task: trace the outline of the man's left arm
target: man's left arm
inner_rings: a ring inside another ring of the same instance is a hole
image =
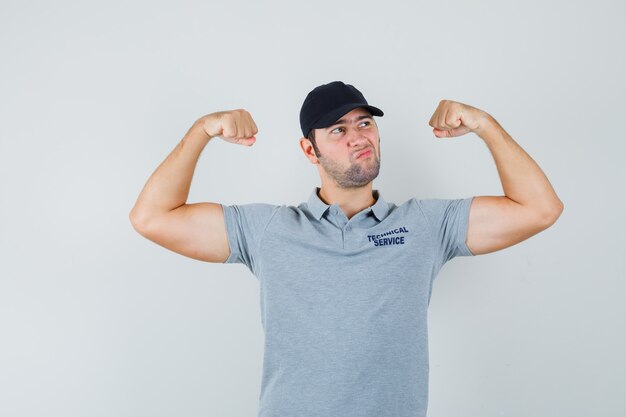
[[[505,196],[475,196],[470,209],[466,244],[474,255],[490,253],[516,244],[548,228],[558,219],[564,207],[544,173],[534,160],[523,150],[492,116],[481,110],[455,101],[442,100],[429,122],[435,135],[440,138],[456,137],[473,131],[485,142],[495,161]]]

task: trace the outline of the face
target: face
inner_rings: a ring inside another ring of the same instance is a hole
[[[326,128],[316,129],[315,134],[316,143],[319,150],[317,157],[320,167],[320,174],[325,175],[334,181],[340,188],[355,188],[365,186],[379,175],[380,163],[380,153],[378,128],[371,114],[365,108],[357,108],[344,115],[334,124]],[[366,151],[365,155],[359,156],[362,151]]]

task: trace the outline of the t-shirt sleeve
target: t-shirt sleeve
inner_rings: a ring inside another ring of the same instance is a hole
[[[417,200],[430,227],[431,235],[435,241],[437,261],[442,265],[457,256],[475,256],[469,249],[466,242],[470,208],[474,197],[460,199],[435,199]]]
[[[230,255],[223,263],[244,263],[252,273],[257,276],[260,246],[264,233],[272,218],[281,206],[263,203],[250,203],[252,204],[234,205],[222,205],[230,250]]]

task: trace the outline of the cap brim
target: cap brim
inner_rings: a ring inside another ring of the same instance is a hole
[[[330,126],[344,115],[352,110],[356,108],[364,108],[368,110],[373,116],[382,116],[384,115],[383,111],[376,107],[369,105],[364,105],[360,103],[350,103],[333,110],[323,116],[315,123],[311,127],[311,129],[316,128],[322,128]]]

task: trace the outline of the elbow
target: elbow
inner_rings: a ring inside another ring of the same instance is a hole
[[[152,208],[148,209],[144,207],[140,207],[136,205],[129,213],[129,219],[131,224],[136,231],[145,237],[152,233],[159,225],[163,216],[160,212],[153,210]]]
[[[138,233],[142,234],[143,232],[141,231],[145,230],[147,221],[146,222],[145,216],[142,215],[141,212],[137,211],[135,207],[130,211],[129,215],[129,219],[132,226]]]
[[[139,224],[140,226],[139,220],[136,214],[135,215],[133,211],[131,211],[129,215],[129,219],[132,226],[136,231],[139,231]]]
[[[542,217],[543,222],[546,224],[546,227],[553,225],[558,219],[561,215],[564,209],[564,204],[560,201],[556,204],[549,210],[544,213]]]

